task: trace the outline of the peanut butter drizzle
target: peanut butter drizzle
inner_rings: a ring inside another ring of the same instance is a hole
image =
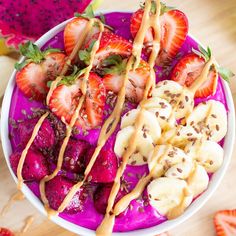
[[[141,178],[133,190],[118,201],[115,206],[113,211],[116,216],[118,215],[126,209],[129,205],[131,201],[140,197],[144,190],[146,186],[151,180],[155,174],[155,165],[154,165],[151,170],[150,173],[146,176]],[[170,145],[166,145],[166,147],[164,153],[160,156],[158,157],[159,146],[156,146],[154,149],[151,159],[151,161],[153,161],[156,163],[160,163],[161,160],[166,156],[169,151],[170,147]]]
[[[17,233],[17,235],[21,235],[27,232],[29,228],[32,224],[34,220],[34,216],[28,216],[25,220],[25,224],[24,225],[20,231],[20,232]]]
[[[25,159],[29,149],[33,142],[43,122],[49,114],[49,112],[46,112],[38,121],[34,128],[33,132],[30,139],[29,140],[26,146],[21,155],[17,169],[18,187],[19,191],[22,187],[23,181],[24,181],[22,175],[22,171]]]
[[[158,0],[156,2],[156,13],[151,18],[150,15],[152,0],[146,0],[144,12],[141,25],[139,30],[134,40],[134,42],[131,59],[135,56],[134,70],[139,65],[140,61],[142,48],[146,31],[149,27],[153,27],[155,32],[154,35],[155,36],[154,40],[153,49],[151,55],[149,59],[150,71],[150,76],[146,84],[146,87],[144,93],[143,100],[146,100],[151,89],[155,84],[155,75],[154,68],[155,60],[159,52],[160,46],[160,31],[158,21],[159,23],[160,9],[160,1]],[[129,144],[127,149],[123,155],[122,162],[120,166],[117,171],[116,177],[108,200],[108,204],[105,216],[102,222],[96,231],[96,236],[108,236],[112,234],[112,230],[115,222],[115,214],[112,210],[116,197],[120,188],[120,179],[124,172],[127,164],[130,157],[134,152],[136,148],[136,141],[139,133],[143,126],[144,120],[144,109],[141,105],[141,110],[137,117],[134,125],[135,127],[135,131],[129,141]],[[127,78],[127,73],[130,69],[127,65],[126,71],[126,75],[124,79],[125,81]]]
[[[13,203],[17,201],[21,201],[25,199],[25,198],[24,194],[20,191],[18,191],[12,195],[9,199],[8,201],[2,209],[0,215],[0,217],[3,217],[9,210]]]
[[[44,203],[46,211],[47,211],[49,217],[52,215],[56,215],[64,210],[71,200],[76,192],[77,192],[84,182],[86,180],[87,176],[84,177],[84,180],[74,185],[65,198],[62,203],[59,207],[57,211],[50,209],[48,201],[46,197],[45,188],[45,184],[56,176],[61,169],[63,161],[64,154],[69,140],[74,126],[78,118],[80,110],[85,100],[87,91],[87,84],[90,72],[91,71],[96,52],[99,48],[101,37],[104,30],[104,25],[97,19],[92,19],[89,21],[92,28],[95,22],[98,22],[100,30],[99,38],[98,39],[94,44],[92,49],[91,54],[89,65],[86,69],[84,75],[82,82],[81,89],[83,95],[82,95],[80,99],[77,107],[74,114],[73,115],[69,125],[67,125],[66,130],[66,137],[64,138],[62,146],[60,150],[58,158],[57,167],[51,175],[46,177],[40,181],[40,188],[41,198]],[[72,54],[75,51],[73,50]]]
[[[211,68],[211,66],[214,66],[216,70],[215,60],[212,56],[207,63],[205,65],[200,75],[193,83],[188,89],[188,90],[194,94],[196,93],[196,92],[199,88],[208,78],[208,74]]]

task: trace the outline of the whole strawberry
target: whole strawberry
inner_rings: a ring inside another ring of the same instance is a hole
[[[74,183],[71,181],[61,176],[57,176],[54,178],[46,183],[46,196],[49,202],[49,204],[52,209],[57,210],[62,203],[64,199],[67,195],[71,188],[73,187]],[[70,214],[74,214],[80,211],[82,211],[83,207],[83,203],[84,199],[83,194],[82,194],[84,190],[81,188],[74,196],[64,211]]]
[[[48,121],[50,120],[45,119],[41,126],[37,135],[34,140],[33,145],[38,149],[44,149],[44,148],[48,149],[53,147],[55,143],[55,134],[50,122]],[[33,118],[35,119],[30,119],[23,122],[19,124],[18,130],[20,139],[23,146],[24,147],[28,142],[32,134],[34,128],[38,120],[38,118]]]
[[[23,167],[22,172],[23,179],[27,181],[31,181],[35,180],[38,181],[42,179],[44,177],[49,174],[48,164],[47,163],[46,159],[39,151],[31,149],[29,149],[27,154],[25,160]],[[15,174],[17,173],[17,169],[21,155],[21,152],[17,151],[11,155],[10,158],[10,162],[13,170]]]

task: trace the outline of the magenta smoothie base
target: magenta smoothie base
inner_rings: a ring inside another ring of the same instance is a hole
[[[129,209],[116,218],[114,231],[119,232],[124,232],[154,226],[166,221],[166,218],[160,214],[146,202],[145,190],[141,199],[131,201],[132,210]],[[84,210],[75,214],[69,214],[61,213],[60,216],[66,220],[80,226],[95,230],[101,222],[104,217],[96,211],[94,207],[92,198],[88,197],[84,203]],[[25,110],[30,116],[35,108],[44,108],[41,102],[31,101],[23,95],[19,89],[15,86],[12,97],[10,112],[9,118],[16,120],[21,120],[26,119]],[[107,24],[111,26],[115,29],[115,33],[129,39],[131,39],[129,28],[130,24],[130,13],[122,13],[110,13],[105,15]],[[138,181],[137,175],[148,173],[147,165],[142,166],[127,166],[124,176],[126,181],[130,182],[130,189],[132,189]],[[221,80],[220,78],[219,81],[216,94],[205,99],[196,99],[194,104],[212,99],[222,102],[228,110]],[[64,49],[63,40],[63,32],[61,32],[44,45],[44,48],[50,47]],[[197,43],[192,39],[189,36],[180,51],[178,58],[192,51],[192,48],[197,48]],[[87,136],[77,135],[76,138],[86,140],[92,145],[96,145],[97,139],[99,134],[99,130],[91,130]],[[16,134],[16,130],[9,124],[10,133],[12,137],[11,142],[13,151],[15,151],[20,141]],[[27,184],[29,188],[33,191],[35,195],[39,197],[39,186],[37,182],[32,182]],[[156,78],[157,81],[167,79],[169,78],[169,71],[164,71],[160,68],[157,68],[157,72],[161,72],[161,76]],[[115,134],[113,134],[107,144],[108,145],[114,145]],[[172,66],[174,66],[177,60],[173,60]],[[94,191],[93,186],[90,191]],[[223,145],[223,140],[220,144]]]

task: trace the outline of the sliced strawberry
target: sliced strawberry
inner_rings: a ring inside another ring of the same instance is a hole
[[[60,72],[64,64],[65,56],[63,53],[55,52],[51,53],[48,53],[43,60],[39,63],[31,62],[25,66],[17,73],[16,78],[16,82],[19,88],[27,97],[31,97],[36,100],[41,100],[45,98],[47,93],[49,89],[47,86],[47,82],[51,80],[54,80],[56,77]]]
[[[87,26],[88,22],[89,21],[85,18],[80,17],[76,17],[67,24],[64,31],[64,40],[65,50],[68,56],[69,55],[70,55],[74,48],[77,42],[85,30]],[[93,35],[99,32],[99,28],[95,25],[96,26],[93,26],[91,30],[87,36],[84,43],[82,44],[85,44],[90,40]],[[109,29],[105,28],[105,31],[109,31]]]
[[[214,218],[214,222],[217,236],[231,236],[236,235],[236,209],[232,210],[224,210],[217,212],[217,213]]]
[[[95,128],[101,124],[103,117],[103,111],[105,104],[105,88],[102,82],[100,77],[94,73],[90,73],[86,98],[79,115],[76,125],[88,129]],[[55,113],[58,117],[63,118],[69,123],[73,115],[78,104],[79,100],[81,96],[81,80],[77,80],[73,85],[67,85],[63,84],[58,86],[54,91],[51,97],[49,104],[50,109]]]
[[[188,32],[188,20],[185,14],[182,12],[178,10],[172,10],[163,14],[160,20],[161,24],[161,50],[157,60],[157,64],[162,64],[171,59],[174,58],[182,46],[187,36]]]
[[[138,102],[142,99],[143,95],[143,94],[147,80],[150,75],[150,68],[148,63],[143,60],[141,60],[139,67],[135,70],[129,72],[129,79],[128,84],[126,88],[126,97],[130,100],[134,102]],[[118,93],[120,90],[122,86],[123,75],[112,73],[114,74],[108,74],[104,76],[103,81],[104,84],[107,90],[114,91],[112,92]]]
[[[140,9],[138,10],[132,15],[131,20],[130,30],[133,37],[135,37],[141,25],[142,20],[144,11],[143,9]],[[145,35],[144,42],[144,43],[148,43],[153,42],[153,30],[150,28],[149,28]]]
[[[193,82],[197,79],[204,67],[205,63],[206,63],[204,58],[194,53],[190,53],[185,56],[177,63],[172,72],[171,79],[181,84],[182,85],[186,85],[187,87],[191,86]],[[202,84],[200,88],[196,91],[195,96],[196,97],[201,97],[199,98],[207,97],[215,93],[218,79],[218,75],[215,69],[214,68],[209,72],[208,76],[208,80]]]
[[[178,10],[169,10],[160,16],[161,32],[161,49],[157,60],[157,64],[160,65],[165,63],[174,57],[175,57],[185,40],[188,32],[188,22],[187,18],[184,13]],[[131,23],[130,28],[132,36],[135,37],[141,25],[144,10],[140,9],[134,13],[131,19]],[[145,36],[144,42],[149,46],[153,43],[153,30],[151,27],[147,32]]]
[[[0,236],[14,236],[14,235],[9,229],[0,227]]]
[[[88,23],[88,20],[84,18],[78,17],[79,18],[75,18],[68,23],[65,28],[64,33],[64,40],[65,50],[68,56],[72,52],[78,40],[85,30]]]
[[[131,55],[132,45],[130,42],[122,37],[110,32],[104,32],[101,37],[100,46],[96,54],[93,65],[96,66],[102,61],[106,58],[111,55],[119,55],[123,57],[127,57]],[[96,33],[85,46],[85,48],[88,48],[91,43],[98,38],[99,33]]]

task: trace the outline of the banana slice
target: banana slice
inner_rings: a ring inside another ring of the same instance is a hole
[[[196,165],[193,172],[192,172],[187,180],[188,185],[190,190],[193,192],[194,198],[198,196],[200,194],[207,189],[209,181],[209,178],[207,173],[205,169],[205,168],[200,165]]]
[[[163,175],[165,172],[167,170],[174,165],[181,163],[188,162],[186,163],[192,162],[192,159],[184,153],[184,151],[171,145],[157,145],[154,149],[150,154],[148,159],[148,163],[149,171],[153,173],[153,177],[157,178]]]
[[[163,130],[169,129],[175,125],[176,123],[175,117],[172,114],[172,108],[170,104],[164,99],[157,97],[153,97],[146,100],[141,103],[141,106],[150,112],[151,112],[155,115],[159,122],[160,126]]]
[[[192,144],[188,144],[185,149],[186,153],[190,156],[195,160],[196,160],[198,164],[202,165],[206,170],[209,173],[213,173],[217,171],[221,166],[223,162],[224,151],[222,147],[217,143],[212,141],[204,141],[198,140],[194,145]]]
[[[184,192],[188,192],[188,187],[186,181],[178,179],[172,178],[162,177],[152,181],[147,187],[148,194],[150,201],[150,203],[160,214],[165,215],[172,215],[172,211],[176,211],[176,208],[181,207],[183,212],[188,206],[192,202],[192,198],[193,199],[191,194],[187,194]]]
[[[162,143],[166,143],[166,142],[171,144],[182,149],[183,149],[190,143],[192,143],[196,141],[201,138],[202,138],[202,134],[198,132],[192,127],[188,125],[189,126],[185,126],[179,125],[174,128],[170,130],[163,133],[160,142]]]
[[[159,97],[164,99],[168,101],[172,107],[175,114],[176,119],[180,119],[185,117],[189,115],[192,111],[194,106],[194,94],[176,82],[169,80],[165,80],[158,83],[152,93],[153,97]]]
[[[156,143],[160,137],[161,135],[161,129],[158,120],[154,114],[150,112],[145,110],[144,113],[145,120],[144,123],[142,130],[146,132],[145,133],[150,135],[152,138],[154,143]],[[135,123],[137,117],[140,112],[140,109],[133,109],[125,114],[122,118],[121,123],[121,129],[122,129],[128,126],[133,126]]]
[[[174,165],[170,168],[169,168],[165,174],[166,177],[171,178],[184,179],[182,180],[187,179],[192,171],[194,164],[193,166],[193,162],[187,161],[186,162],[182,162]]]
[[[193,126],[198,132],[202,132],[206,137],[208,140],[212,140],[213,141],[218,142],[223,139],[227,132],[227,115],[226,110],[223,104],[220,102],[214,100],[210,100],[204,103],[200,103],[197,107],[196,106],[190,116],[187,119],[187,124]]]
[[[130,157],[128,164],[135,165],[142,165],[147,163],[147,160],[150,153],[154,149],[152,137],[148,134],[147,134],[142,130],[138,133],[136,145],[136,150],[134,154]],[[132,126],[128,126],[118,132],[114,148],[115,153],[120,157],[122,157],[124,153],[127,149],[129,145],[130,139],[135,131],[135,128]]]

